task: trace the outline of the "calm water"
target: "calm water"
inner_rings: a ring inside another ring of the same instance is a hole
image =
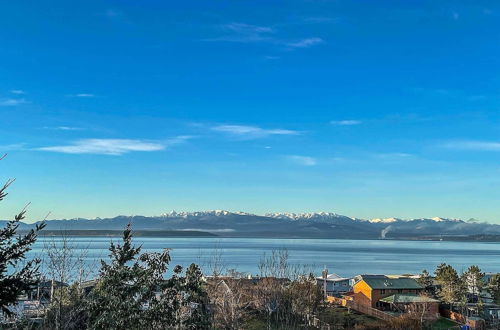
[[[305,239],[270,239],[248,238],[134,238],[135,244],[142,244],[144,251],[158,251],[164,248],[170,248],[173,264],[187,265],[194,262],[208,268],[208,262],[214,254],[220,255],[226,268],[234,268],[239,271],[257,274],[259,261],[264,253],[268,254],[274,249],[287,248],[291,263],[310,265],[318,275],[325,264],[330,271],[346,276],[351,276],[362,273],[384,273],[388,274],[417,273],[424,269],[433,271],[439,263],[444,262],[451,264],[458,270],[463,270],[473,263],[477,265],[485,272],[500,272],[500,243],[408,241],[378,240]],[[107,259],[110,238],[100,237],[72,237],[72,243],[79,247],[88,249],[86,263],[98,270],[98,260],[102,258]],[[40,238],[30,256],[43,256],[43,249],[45,238]],[[119,238],[113,238],[114,242],[119,242]]]

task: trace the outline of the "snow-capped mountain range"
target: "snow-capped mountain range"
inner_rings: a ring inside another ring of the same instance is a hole
[[[201,231],[223,236],[272,237],[325,238],[404,238],[437,237],[442,235],[453,236],[481,234],[500,234],[500,225],[480,223],[472,219],[467,221],[437,217],[426,219],[412,219],[386,218],[362,219],[350,217],[330,212],[306,213],[271,213],[263,215],[259,215],[243,212],[233,212],[222,210],[193,212],[178,212],[174,211],[157,216],[119,216],[112,218],[47,220],[47,230],[121,230],[126,224],[131,223],[134,229],[152,231],[156,230],[169,231]],[[21,229],[31,228],[34,224],[22,224]]]

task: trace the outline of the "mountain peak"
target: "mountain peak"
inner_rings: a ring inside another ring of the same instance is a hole
[[[403,220],[396,218],[373,218],[375,219],[370,219],[369,222],[374,223],[393,223],[399,221],[403,221]]]
[[[320,212],[300,213],[276,212],[278,213],[268,213],[264,215],[267,217],[282,219],[299,220],[303,219],[324,218],[344,218],[345,216],[340,215],[336,213],[330,212]]]

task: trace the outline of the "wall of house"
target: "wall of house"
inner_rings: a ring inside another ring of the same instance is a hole
[[[350,291],[349,279],[346,280],[340,281],[330,281],[329,280],[330,288],[329,290],[335,292],[345,292]]]
[[[350,291],[351,288],[349,284],[349,279],[345,279],[347,280],[339,281],[326,281],[326,289],[328,293],[335,293],[346,292]],[[317,284],[323,291],[323,286],[324,280],[320,279],[317,279]]]
[[[372,306],[373,308],[372,299],[372,291],[371,287],[369,287],[365,281],[359,281],[354,285],[353,290],[354,293],[360,295],[361,295],[368,299],[356,299],[355,297],[356,302],[363,304],[368,304]]]

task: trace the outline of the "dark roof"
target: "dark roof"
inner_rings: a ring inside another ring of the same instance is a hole
[[[373,289],[424,289],[418,282],[413,279],[409,278],[399,278],[395,279],[389,278],[364,278],[363,280],[367,285]]]
[[[361,275],[356,275],[363,279],[370,278],[387,278],[387,276],[383,274],[359,274]]]

